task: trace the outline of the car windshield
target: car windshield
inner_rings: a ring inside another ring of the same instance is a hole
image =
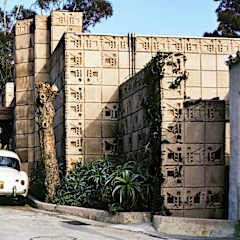
[[[10,167],[15,169],[19,171],[20,171],[20,167],[18,159],[17,159],[10,157],[6,157],[0,156],[0,167],[2,166],[6,167]]]

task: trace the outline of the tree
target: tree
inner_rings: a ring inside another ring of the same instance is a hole
[[[215,0],[213,1],[220,2],[218,7],[216,10],[217,16],[217,20],[219,24],[216,30],[215,30],[211,33],[204,33],[205,38],[206,37],[240,37],[240,0]]]
[[[50,11],[55,10],[60,10],[79,11],[83,12],[83,31],[88,31],[89,27],[92,26],[101,21],[102,18],[107,18],[112,16],[113,12],[111,3],[107,0],[35,0],[29,9],[20,4],[16,5],[11,11],[6,11],[7,0],[4,0],[4,7],[0,9],[0,94],[6,82],[13,81],[13,69],[14,64],[13,41],[14,39],[13,28],[17,20],[29,18],[33,17],[38,12],[49,14]]]

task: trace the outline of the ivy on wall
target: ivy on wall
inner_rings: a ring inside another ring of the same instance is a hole
[[[180,86],[182,82],[187,80],[187,74],[184,68],[186,58],[183,54],[179,53],[162,52],[158,52],[156,56],[145,66],[144,70],[144,76],[142,84],[146,87],[146,95],[143,100],[142,105],[145,111],[146,119],[149,129],[149,137],[148,142],[146,146],[145,152],[147,153],[148,164],[150,173],[154,178],[153,183],[155,185],[154,188],[152,203],[152,208],[153,212],[159,212],[162,214],[168,214],[165,209],[163,205],[163,198],[161,195],[161,186],[164,181],[162,173],[162,160],[161,156],[162,148],[161,150],[162,138],[162,111],[161,100],[163,97],[163,92],[167,90],[163,88],[162,80],[163,82],[164,77],[169,77],[173,79],[173,80],[168,87],[168,90],[176,89]],[[159,200],[159,195],[160,196],[160,203]]]

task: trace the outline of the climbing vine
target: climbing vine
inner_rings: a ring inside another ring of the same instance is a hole
[[[163,205],[163,198],[161,195],[161,186],[164,181],[161,168],[162,162],[161,156],[162,132],[162,111],[161,100],[163,96],[164,91],[169,91],[172,89],[176,89],[180,86],[183,81],[186,81],[187,77],[187,73],[184,69],[184,64],[186,60],[185,56],[180,53],[168,53],[158,52],[156,56],[147,64],[143,71],[144,71],[143,84],[146,89],[146,96],[142,103],[142,105],[145,111],[146,119],[149,129],[149,136],[145,151],[147,154],[148,164],[150,171],[150,173],[153,177],[154,190],[152,200],[152,212],[159,212],[162,214],[167,214],[166,210]],[[169,77],[173,78],[173,80],[168,87],[168,89],[164,89],[162,82],[165,77]],[[159,200],[159,195],[160,196],[160,203]]]

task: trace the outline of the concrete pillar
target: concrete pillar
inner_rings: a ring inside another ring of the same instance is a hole
[[[228,218],[231,220],[238,220],[240,217],[240,65],[238,64],[233,66],[230,70],[230,124],[231,128],[230,131],[231,135],[230,140],[230,153],[231,151],[230,159],[230,163],[229,186],[229,209]]]

